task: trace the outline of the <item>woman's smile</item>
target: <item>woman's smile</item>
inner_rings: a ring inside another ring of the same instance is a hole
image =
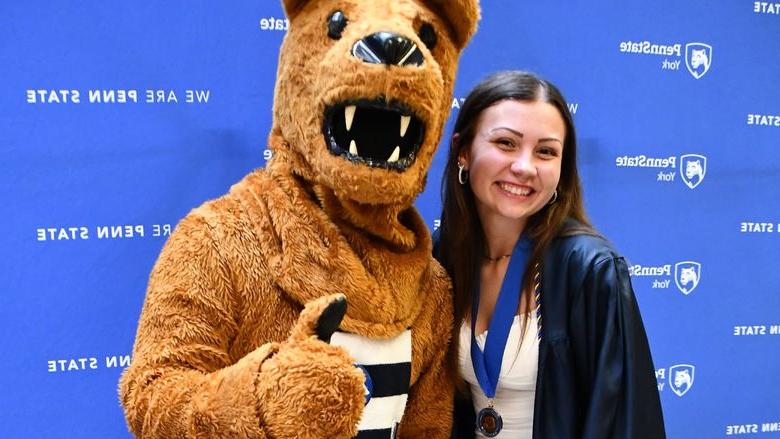
[[[531,187],[507,182],[497,182],[496,185],[499,189],[501,193],[512,198],[523,200],[528,199],[535,191]]]

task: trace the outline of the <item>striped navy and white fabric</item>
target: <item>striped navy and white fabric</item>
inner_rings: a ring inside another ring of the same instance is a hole
[[[333,334],[330,344],[343,347],[368,374],[372,385],[371,397],[364,409],[362,417],[358,425],[357,439],[383,439],[394,438],[404,412],[408,396],[411,374],[412,341],[411,330],[407,330],[394,338],[382,340],[371,339],[354,334],[338,331]]]

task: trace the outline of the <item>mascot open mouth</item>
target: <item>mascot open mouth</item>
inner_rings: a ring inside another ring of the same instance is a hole
[[[352,161],[375,167],[380,167],[402,171],[411,166],[420,147],[424,136],[424,123],[406,107],[396,102],[387,103],[383,98],[373,100],[362,100],[346,101],[326,108],[325,113],[323,131],[326,143],[331,152]]]

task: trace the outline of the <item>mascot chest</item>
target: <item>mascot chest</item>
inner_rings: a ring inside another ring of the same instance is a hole
[[[362,439],[394,438],[406,406],[411,378],[412,344],[411,330],[406,330],[394,338],[388,339],[373,339],[345,332],[336,332],[332,335],[331,344],[342,347],[353,357],[366,376],[366,403],[361,420],[358,426],[359,434],[355,437]]]

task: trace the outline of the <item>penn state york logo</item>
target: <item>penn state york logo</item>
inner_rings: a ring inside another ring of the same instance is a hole
[[[669,368],[669,386],[674,393],[680,397],[689,391],[693,384],[695,368],[693,365],[685,364],[679,364],[681,365],[676,365]]]
[[[701,264],[693,261],[684,261],[675,264],[675,282],[679,290],[686,295],[690,294],[699,284],[701,272]]]
[[[682,181],[690,188],[693,189],[699,185],[703,180],[705,176],[707,167],[707,159],[705,156],[696,154],[688,154],[680,156],[680,172]]]
[[[685,62],[688,70],[695,79],[699,79],[709,71],[712,60],[712,48],[710,45],[702,43],[688,43],[686,45]]]

